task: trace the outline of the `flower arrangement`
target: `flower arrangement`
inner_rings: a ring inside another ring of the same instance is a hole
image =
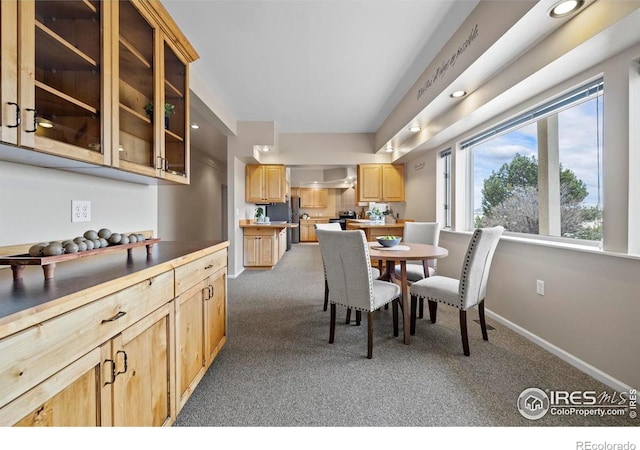
[[[381,221],[383,218],[383,214],[381,210],[380,212],[380,208],[375,207],[370,210],[366,212],[367,218],[368,216],[369,220],[376,221]]]
[[[256,218],[258,222],[260,222],[262,217],[264,217],[264,209],[261,207],[257,207],[255,213],[255,218]]]

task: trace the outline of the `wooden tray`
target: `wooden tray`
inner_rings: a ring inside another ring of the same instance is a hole
[[[22,273],[26,265],[37,265],[42,266],[45,279],[50,279],[54,277],[54,272],[56,263],[66,261],[73,260],[93,255],[123,250],[127,249],[127,258],[131,256],[132,249],[136,247],[146,246],[147,250],[147,254],[150,254],[154,244],[160,241],[160,238],[151,238],[144,241],[126,244],[117,244],[102,248],[73,253],[69,253],[55,256],[51,256],[33,257],[28,254],[0,257],[0,265],[10,265],[13,273],[13,279],[18,280],[22,278]]]

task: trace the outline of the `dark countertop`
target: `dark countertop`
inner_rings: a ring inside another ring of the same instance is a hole
[[[57,314],[72,309],[109,294],[116,284],[122,282],[117,280],[124,278],[136,283],[218,250],[228,247],[228,241],[185,242],[161,241],[153,245],[151,253],[148,257],[146,247],[133,248],[130,260],[126,250],[91,256],[70,261],[61,262],[56,265],[54,279],[45,280],[42,268],[38,266],[25,266],[21,280],[13,280],[12,272],[9,268],[0,270],[0,338],[11,333],[11,323],[18,319],[23,323],[28,316],[35,323],[47,319],[52,313],[47,313],[48,309],[55,310]]]

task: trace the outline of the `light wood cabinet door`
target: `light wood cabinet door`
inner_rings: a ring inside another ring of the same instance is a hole
[[[358,166],[357,198],[359,202],[401,202],[405,201],[405,187],[404,164],[363,164]]]
[[[383,173],[381,164],[361,164],[363,165],[358,165],[357,184],[359,202],[369,202],[382,201],[383,197],[382,184],[382,175]]]
[[[227,273],[225,269],[219,271],[208,279],[207,292],[204,305],[205,315],[205,356],[207,367],[209,366],[222,348],[226,341],[227,321],[226,299],[227,295]]]
[[[0,425],[5,426],[9,425],[20,426],[54,426],[59,427],[68,426],[79,427],[109,425],[102,421],[101,405],[111,400],[109,398],[101,399],[104,381],[101,375],[101,348],[96,348],[35,387],[4,407],[0,411]]]
[[[178,409],[182,408],[204,374],[206,367],[204,344],[205,325],[203,317],[203,312],[205,297],[208,293],[208,279],[198,283],[175,299],[176,337],[176,350],[177,354],[176,365],[176,377],[178,389]]]
[[[400,165],[383,165],[383,176],[382,178],[383,182],[382,189],[384,201],[393,202],[405,202],[405,187],[404,164]]]
[[[173,302],[160,308],[124,331],[113,340],[113,358],[115,370],[115,376],[112,384],[114,404],[113,409],[113,426],[160,426],[169,424],[174,420],[176,412],[174,396],[175,377],[174,344],[174,312]]]
[[[245,182],[246,200],[247,202],[256,203],[261,203],[265,201],[264,189],[265,179],[264,181],[265,173],[261,165],[247,165],[246,168]]]
[[[34,148],[43,152],[105,166],[110,163],[110,139],[104,130],[108,128],[111,82],[103,71],[111,65],[110,52],[105,50],[108,46],[111,30],[110,2],[72,2],[20,1],[19,6],[19,102],[21,110],[19,145]]]
[[[2,108],[0,119],[0,141],[16,145],[18,141],[18,129],[21,119],[21,115],[18,100],[18,50],[17,46],[18,36],[18,1],[5,1],[0,3],[0,104]]]
[[[226,292],[227,284],[225,267],[196,284],[175,299],[176,341],[176,377],[178,397],[178,411],[184,406],[191,395],[213,361],[226,342]]]
[[[286,178],[284,165],[247,165],[245,175],[245,201],[252,203],[283,203],[286,199]]]
[[[300,208],[326,208],[328,204],[328,190],[324,188],[300,188]]]
[[[265,183],[265,197],[268,202],[279,203],[284,203],[286,198],[286,182],[285,167],[282,165],[264,165],[265,177],[264,175]]]
[[[278,260],[278,238],[273,231],[271,234],[244,236],[243,240],[244,250],[244,267],[269,267],[275,265]]]

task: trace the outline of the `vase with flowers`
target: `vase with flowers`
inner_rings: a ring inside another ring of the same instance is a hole
[[[165,129],[169,129],[169,117],[175,113],[175,105],[169,103],[165,103],[164,109],[165,115]],[[153,116],[154,106],[153,102],[150,102],[145,105],[144,109],[148,117],[153,121]]]

